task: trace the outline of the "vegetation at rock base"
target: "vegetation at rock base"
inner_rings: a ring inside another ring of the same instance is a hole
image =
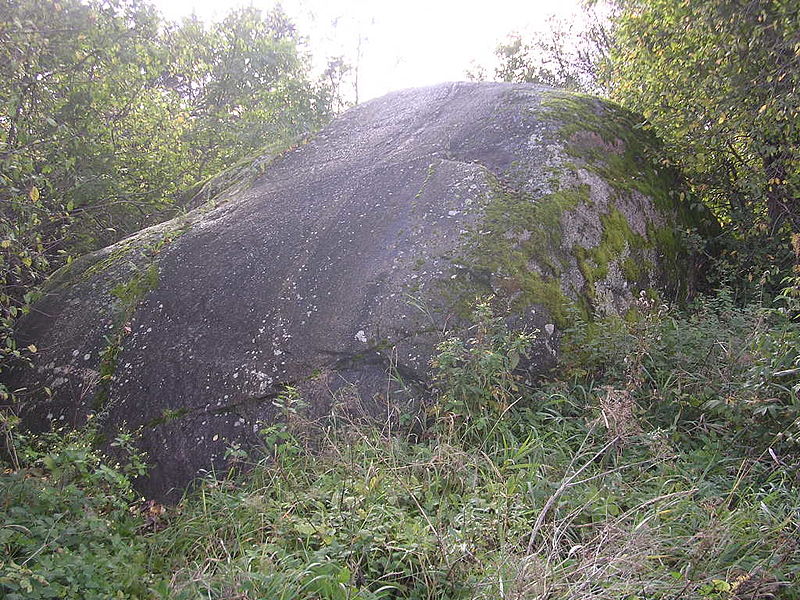
[[[231,472],[210,474],[175,507],[138,499],[129,486],[146,459],[130,452],[131,435],[117,439],[118,463],[113,465],[91,448],[91,426],[85,431],[35,437],[21,432],[8,414],[2,424],[8,453],[2,478],[0,588],[6,598],[504,598],[755,599],[800,597],[800,559],[797,467],[800,419],[796,365],[800,328],[784,311],[756,306],[737,308],[728,293],[722,293],[681,312],[642,298],[637,319],[580,324],[568,333],[561,377],[528,387],[513,370],[529,349],[533,333],[510,333],[488,303],[479,304],[467,338],[444,337],[432,366],[437,389],[413,428],[397,421],[353,423],[342,413],[311,421],[292,392],[279,405],[284,418],[262,430],[264,447],[258,456],[230,447]]]

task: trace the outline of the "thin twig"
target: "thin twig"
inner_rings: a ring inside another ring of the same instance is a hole
[[[538,517],[532,530],[527,548],[527,553],[532,554],[536,538],[550,509],[555,503],[558,498],[570,487],[575,478],[599,457],[620,440],[620,436],[616,436],[595,454],[582,466],[569,477],[563,481],[559,487],[551,496],[545,504]]]

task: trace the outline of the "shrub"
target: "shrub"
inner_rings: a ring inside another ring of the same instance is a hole
[[[700,298],[684,311],[644,302],[636,320],[626,320],[614,317],[595,323],[578,323],[567,335],[564,362],[574,375],[605,382],[631,391],[655,425],[665,428],[675,424],[687,439],[697,433],[716,433],[763,449],[778,442],[793,444],[798,440],[798,417],[800,410],[797,394],[800,383],[800,325],[786,310],[754,304],[743,307],[736,306],[730,293],[722,289],[716,296]]]
[[[92,447],[91,436],[84,432],[60,432],[27,437],[14,431],[15,418],[6,412],[3,417],[9,440],[13,441],[13,464],[0,478],[0,523],[0,595],[9,600],[47,598],[105,599],[113,592],[123,593],[127,597],[140,597],[145,594],[148,579],[146,541],[136,535],[141,520],[128,509],[138,498],[131,486],[131,478],[143,473],[142,458],[131,452],[131,439],[127,436],[120,436],[114,444],[132,458],[126,466],[111,465]]]
[[[517,370],[521,360],[529,355],[534,333],[510,333],[503,318],[494,314],[489,300],[478,302],[473,312],[473,324],[468,331],[472,336],[466,339],[451,335],[437,346],[437,354],[432,361],[433,379],[438,394],[436,409],[439,422],[469,439],[476,441],[484,440],[496,428],[497,422],[521,397],[523,392],[522,379]]]

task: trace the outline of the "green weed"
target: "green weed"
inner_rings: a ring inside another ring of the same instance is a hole
[[[522,384],[519,371],[530,351],[531,336],[511,333],[486,302],[478,305],[466,339],[445,338],[432,365],[435,383],[427,429],[409,434],[343,418],[310,421],[298,390],[288,389],[275,400],[280,419],[263,429],[264,450],[253,457],[234,447],[228,458],[251,466],[207,477],[175,507],[163,507],[137,497],[130,485],[143,466],[135,454],[119,466],[97,453],[86,433],[21,434],[10,415],[2,422],[7,452],[0,507],[0,591],[6,598],[344,599],[656,599],[699,598],[737,600],[800,599],[800,516],[797,499],[797,447],[790,435],[796,416],[797,327],[789,311],[756,306],[736,307],[725,293],[699,301],[688,313],[661,306],[644,295],[629,318],[590,322],[569,332],[560,374],[531,388]],[[131,437],[118,439],[120,455],[130,455]]]

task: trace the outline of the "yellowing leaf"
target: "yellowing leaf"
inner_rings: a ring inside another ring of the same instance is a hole
[[[30,344],[27,348],[31,353],[36,353],[38,349],[37,348],[34,344]]]
[[[5,248],[9,248],[12,244],[11,240],[2,240],[0,243],[0,247]]]
[[[38,201],[40,197],[40,193],[37,187],[33,186],[30,190],[29,195],[30,199],[34,202]]]
[[[715,591],[729,592],[733,589],[730,583],[724,580],[712,579],[712,583]]]

